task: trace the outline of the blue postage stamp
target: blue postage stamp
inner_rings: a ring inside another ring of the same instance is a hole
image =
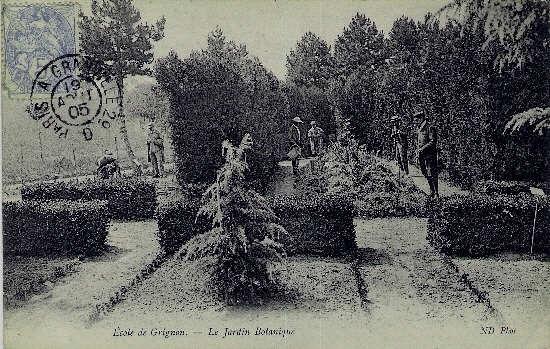
[[[11,95],[29,95],[36,75],[46,64],[57,57],[68,54],[74,54],[76,50],[75,33],[75,9],[73,4],[63,5],[44,5],[19,6],[4,5],[3,11],[4,49],[4,80],[5,86]]]

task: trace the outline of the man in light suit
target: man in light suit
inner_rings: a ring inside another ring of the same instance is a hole
[[[163,166],[164,162],[164,150],[163,139],[160,133],[157,131],[152,123],[148,123],[148,128],[149,130],[147,142],[148,150],[148,161],[152,163],[154,173],[153,178],[158,178],[162,176],[164,170]]]

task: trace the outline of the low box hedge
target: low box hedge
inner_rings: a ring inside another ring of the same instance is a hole
[[[536,203],[538,207],[534,241],[534,250],[549,252],[550,248],[550,206],[548,198],[529,194],[509,195],[497,195],[475,194],[463,196],[456,195],[433,201],[428,213],[429,217],[428,221],[427,238],[431,245],[440,251],[454,255],[464,255],[477,256],[502,251],[530,252],[531,240]]]
[[[515,195],[523,193],[530,193],[530,186],[528,183],[515,181],[500,181],[486,180],[484,181],[479,181],[474,185],[473,192],[480,193],[502,195]]]
[[[199,200],[191,200],[183,199],[175,202],[165,203],[158,206],[155,215],[158,221],[158,229],[157,236],[160,246],[168,253],[174,253],[184,244],[196,235],[204,233],[211,229],[211,222],[206,216],[202,215],[197,218],[197,213],[200,206]]]
[[[108,226],[110,218],[107,201],[29,201],[7,202],[3,204],[2,216],[4,254],[29,256],[92,254],[104,246],[108,232]]]
[[[62,182],[36,183],[24,185],[21,190],[23,200],[106,200],[113,219],[126,220],[136,220],[149,219],[153,218],[157,202],[156,197],[156,187],[154,183],[140,178],[128,177],[116,177],[116,178],[104,180],[89,180],[81,182]]]
[[[276,215],[281,219],[281,223],[289,235],[280,238],[288,255],[297,254],[317,255],[334,257],[351,255],[357,249],[353,219],[355,210],[352,201],[342,196],[320,195],[310,195],[306,196],[276,196],[269,198],[270,204]]]
[[[358,216],[368,219],[392,217],[426,217],[426,195],[422,192],[382,193],[368,193],[355,200],[355,204]]]

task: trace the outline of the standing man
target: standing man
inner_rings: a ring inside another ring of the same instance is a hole
[[[297,174],[299,163],[299,158],[301,155],[301,133],[298,125],[303,123],[299,117],[292,118],[292,124],[290,128],[289,133],[290,149],[287,155],[288,155],[292,162],[293,174]]]
[[[148,161],[152,163],[154,173],[153,178],[158,178],[162,176],[164,170],[163,166],[164,162],[164,150],[163,139],[159,132],[155,129],[152,123],[147,124],[149,130],[147,142],[148,150]]]
[[[311,121],[311,127],[308,132],[308,137],[310,144],[311,155],[315,156],[319,155],[322,150],[324,132],[320,127],[316,126],[316,121]]]
[[[438,198],[438,175],[437,152],[437,130],[427,122],[426,117],[423,111],[418,111],[413,116],[418,127],[417,133],[418,137],[417,152],[419,164],[422,173],[428,182],[430,190],[430,197],[434,198]]]
[[[391,136],[393,140],[394,144],[394,152],[399,167],[404,173],[408,175],[409,173],[407,154],[408,152],[408,138],[406,133],[401,130],[400,119],[398,116],[393,116],[390,121],[392,126],[392,131]]]

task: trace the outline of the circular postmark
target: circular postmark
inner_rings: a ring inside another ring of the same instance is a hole
[[[74,126],[86,125],[92,123],[93,119],[100,113],[102,105],[102,95],[100,89],[94,81],[76,76],[66,76],[57,82],[52,88],[50,101],[52,111],[58,120],[67,125]]]
[[[36,77],[33,82],[30,96],[31,104],[28,111],[33,119],[40,121],[45,128],[51,128],[60,138],[67,137],[69,130],[78,129],[86,140],[91,140],[93,136],[92,127],[97,124],[102,128],[110,128],[112,121],[117,117],[118,97],[118,88],[111,83],[104,81],[96,81],[80,74],[81,59],[78,54],[68,54],[59,57],[49,62],[37,72]],[[106,107],[109,103],[111,110]]]

